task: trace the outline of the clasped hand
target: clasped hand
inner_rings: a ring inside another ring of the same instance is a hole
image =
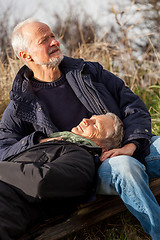
[[[102,161],[103,161],[108,158],[110,158],[121,155],[125,155],[132,156],[136,149],[136,145],[134,143],[130,143],[128,144],[127,144],[121,148],[109,150],[110,151],[105,150],[103,151],[101,156],[100,159]]]

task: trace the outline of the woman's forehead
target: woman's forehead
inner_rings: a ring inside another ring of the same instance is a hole
[[[113,122],[113,118],[111,116],[105,115],[94,115],[90,118],[93,119],[94,119],[100,122],[104,121],[108,122],[107,121]]]

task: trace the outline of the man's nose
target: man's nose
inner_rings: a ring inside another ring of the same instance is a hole
[[[59,46],[59,42],[55,39],[51,39],[50,46]]]

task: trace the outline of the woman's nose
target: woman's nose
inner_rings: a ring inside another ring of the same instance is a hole
[[[85,126],[88,126],[89,124],[89,119],[84,118],[82,121]]]

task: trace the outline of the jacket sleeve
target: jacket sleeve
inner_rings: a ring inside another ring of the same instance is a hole
[[[116,112],[113,111],[115,114],[119,115],[124,124],[125,134],[123,143],[124,145],[132,141],[132,140],[145,139],[146,139],[149,143],[152,136],[151,131],[151,117],[147,109],[147,108],[141,99],[136,95],[127,87],[125,86],[124,81],[117,77],[115,75],[108,71],[103,69],[101,65],[97,64],[96,64],[93,69],[94,69],[93,74],[94,72],[95,76],[98,80],[98,82],[102,84],[108,92],[106,95],[106,99],[108,97],[106,101],[106,105],[110,103],[109,109],[112,111],[112,109],[118,109],[119,113],[115,111]],[[110,101],[108,95],[112,96],[112,99],[114,99],[114,103]],[[116,107],[116,108],[111,106],[114,104],[118,105]]]
[[[33,125],[21,120],[16,117],[14,113],[13,104],[9,104],[4,113],[1,120],[0,125],[0,161],[4,160],[9,157],[14,155],[32,146],[37,143],[41,137],[41,136],[45,137],[43,133],[38,131],[34,131],[33,126]]]

